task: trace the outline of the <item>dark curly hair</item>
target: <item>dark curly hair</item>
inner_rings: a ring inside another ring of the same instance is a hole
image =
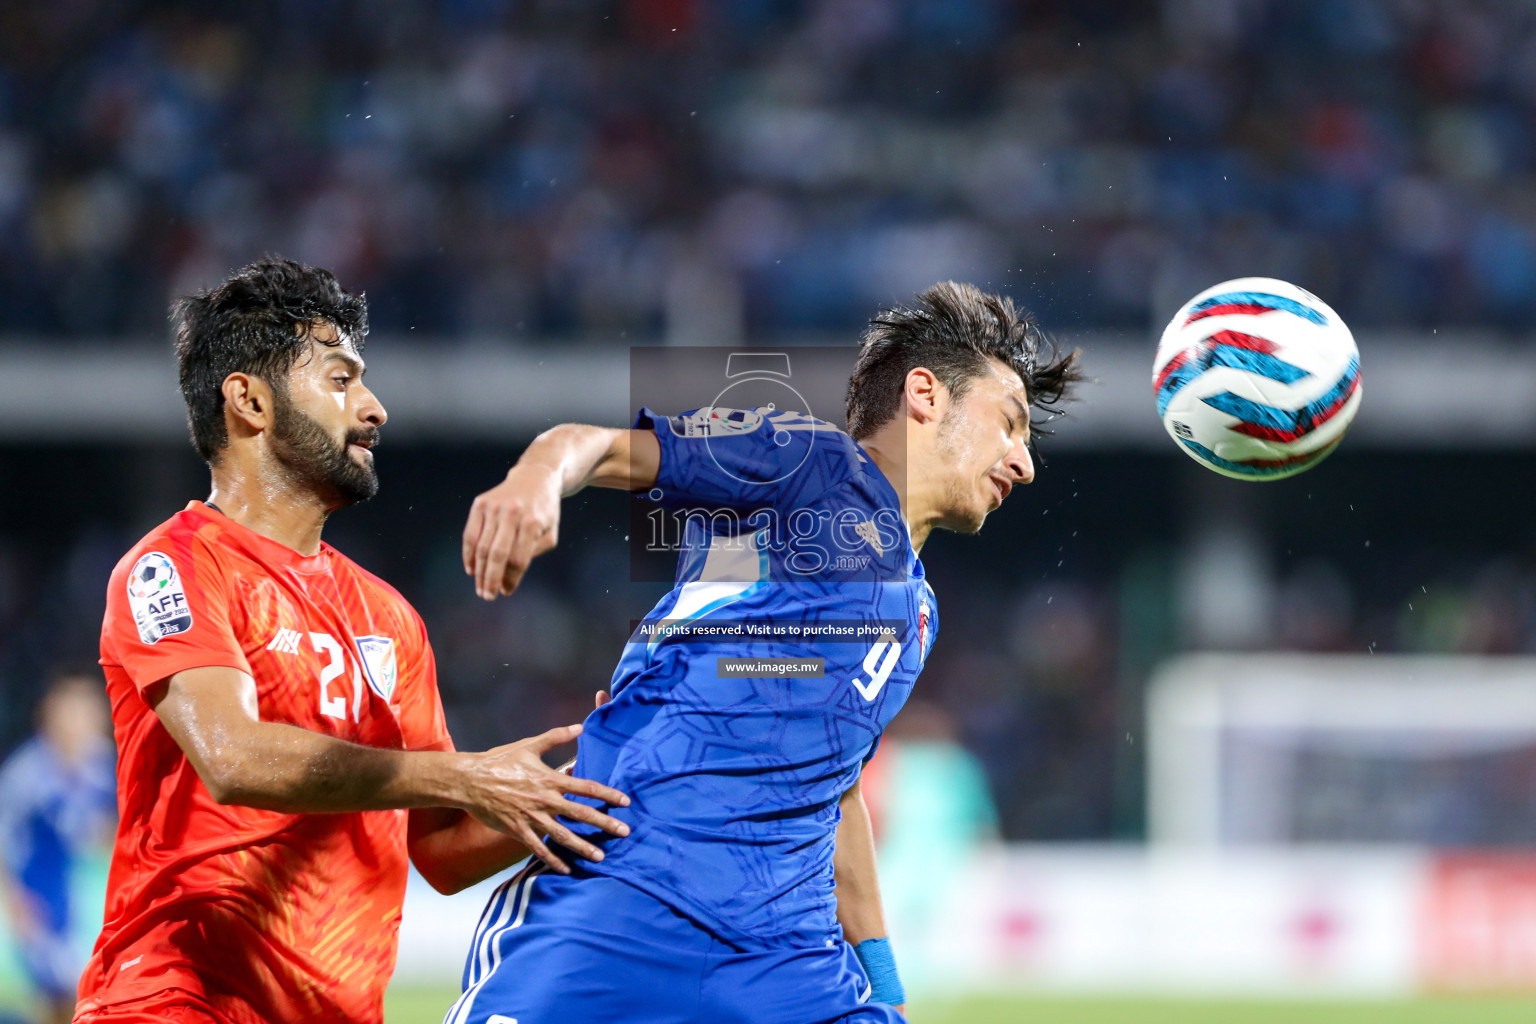
[[[180,387],[187,406],[191,441],[204,461],[215,463],[228,440],[223,411],[222,383],[231,373],[242,372],[258,376],[278,391],[284,387],[284,378],[315,335],[299,327],[323,320],[336,325],[339,344],[350,341],[360,352],[368,330],[366,297],[345,292],[331,272],[269,254],[240,269],[215,288],[178,300],[172,308]]]
[[[973,285],[948,281],[936,284],[917,295],[917,307],[896,306],[881,310],[870,322],[863,335],[860,352],[846,391],[847,428],[853,438],[863,440],[899,413],[907,375],[915,368],[926,367],[947,387],[955,400],[963,396],[991,359],[999,359],[1021,376],[1031,405],[1055,413],[1083,378],[1079,349],[1063,354],[1041,331],[1031,313],[1016,309],[1011,299],[981,291]]]

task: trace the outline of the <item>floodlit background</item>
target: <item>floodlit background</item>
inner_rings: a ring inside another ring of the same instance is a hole
[[[579,718],[659,586],[630,582],[628,498],[607,492],[570,500],[561,542],[510,601],[478,603],[458,564],[458,532],[472,496],[494,482],[538,429],[563,420],[629,421],[631,345],[851,345],[872,311],[946,277],[1009,293],[1084,355],[1096,382],[1048,440],[1038,482],[991,517],[981,538],[939,536],[923,551],[944,626],[917,693],[871,768],[889,906],[919,1019],[1266,1021],[1294,1011],[1264,1001],[1306,997],[1317,1020],[1515,1020],[1536,988],[1536,661],[1536,447],[1536,7],[1519,0],[421,0],[359,1],[9,0],[0,7],[0,744],[19,743],[48,672],[94,659],[108,570],[142,533],[206,490],[206,473],[187,444],[165,327],[167,302],[270,250],[328,267],[371,300],[370,381],[389,409],[378,500],[335,517],[326,538],[401,589],[429,623],[451,726],[461,748],[485,747]],[[1220,279],[1278,276],[1317,292],[1352,325],[1361,346],[1365,401],[1352,437],[1320,468],[1282,483],[1240,484],[1196,467],[1160,432],[1148,383],[1155,336],[1177,305]],[[449,1000],[480,902],[420,891],[408,903],[392,1024],[436,1019]],[[100,865],[86,865],[81,891],[100,891]]]

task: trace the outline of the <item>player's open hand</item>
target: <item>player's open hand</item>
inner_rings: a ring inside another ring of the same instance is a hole
[[[583,727],[574,725],[549,730],[543,734],[479,754],[465,808],[485,825],[516,837],[535,855],[561,874],[569,873],[569,867],[542,842],[545,835],[587,860],[600,861],[604,855],[598,847],[582,839],[557,820],[557,816],[593,825],[615,836],[624,837],[630,832],[626,824],[592,807],[567,799],[568,794],[593,798],[611,805],[626,806],[631,802],[624,794],[593,781],[571,777],[544,765],[542,753],[576,739]]]
[[[474,499],[463,536],[462,554],[465,571],[474,577],[477,595],[488,601],[513,592],[534,558],[554,547],[557,542],[560,513],[561,487],[557,472],[551,467],[537,463],[520,463],[509,470],[506,480]]]

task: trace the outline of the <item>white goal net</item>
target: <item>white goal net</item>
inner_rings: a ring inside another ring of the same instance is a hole
[[[1407,844],[1441,847],[1536,846],[1536,658],[1295,655],[1196,655],[1170,662],[1156,674],[1148,694],[1149,832],[1156,843],[1197,845],[1324,843]]]

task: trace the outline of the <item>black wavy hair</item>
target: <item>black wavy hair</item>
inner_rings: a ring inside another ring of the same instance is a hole
[[[847,427],[851,436],[861,441],[899,413],[907,376],[914,368],[925,367],[959,400],[992,359],[999,359],[1021,376],[1031,405],[1056,414],[1083,377],[1079,349],[1064,353],[1041,331],[1032,313],[1017,309],[1010,298],[984,292],[973,285],[948,281],[936,284],[917,295],[916,307],[899,305],[881,310],[868,324],[846,394]]]
[[[331,272],[269,254],[238,270],[217,287],[179,300],[171,308],[181,391],[187,406],[191,442],[205,462],[216,463],[228,440],[223,411],[222,383],[231,373],[242,372],[260,377],[276,390],[284,389],[284,377],[315,337],[311,330],[301,329],[322,320],[336,325],[339,343],[350,342],[360,353],[368,330],[366,297],[345,292]]]

